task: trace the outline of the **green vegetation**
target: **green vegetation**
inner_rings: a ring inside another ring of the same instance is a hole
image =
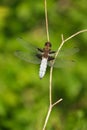
[[[21,45],[17,42],[16,38],[21,37],[25,40],[29,42],[38,46],[43,47],[46,40],[45,22],[44,13],[44,0],[35,0],[37,1],[29,0],[0,0],[0,130],[42,130],[45,118],[48,108],[49,98],[48,94],[49,90],[48,91],[49,83],[49,66],[45,76],[41,81],[38,76],[39,66],[28,63],[17,58],[14,54],[15,50],[19,50],[23,49]],[[87,130],[87,33],[85,32],[73,38],[72,40],[68,41],[64,47],[76,46],[81,50],[77,53],[73,58],[76,60],[76,64],[73,68],[69,67],[64,69],[54,69],[53,76],[53,101],[55,101],[59,98],[63,98],[63,101],[54,108],[52,112],[47,126],[47,130]],[[63,1],[65,0],[48,0],[48,12],[49,26],[50,40],[52,44],[54,50],[57,50],[61,40],[61,34],[63,33],[65,38],[66,38],[80,30],[87,29],[87,0],[74,1],[70,0]]]

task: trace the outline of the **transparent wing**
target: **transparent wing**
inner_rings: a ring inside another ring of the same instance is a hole
[[[79,48],[75,47],[73,48],[65,49],[60,51],[58,57],[66,57],[74,54],[78,52],[79,50]]]
[[[39,47],[36,47],[36,46],[29,43],[25,41],[21,38],[17,38],[17,40],[23,47],[29,51],[34,52],[36,52],[37,54],[38,50],[37,48]]]
[[[72,67],[75,63],[75,61],[70,59],[71,56],[79,51],[79,48],[73,47],[75,48],[70,48],[61,50],[59,53],[58,57],[57,57],[53,66],[57,68],[61,68]],[[52,61],[48,62],[48,65],[51,66],[52,66]]]
[[[31,54],[33,53],[24,52],[20,51],[16,51],[15,54],[15,55],[21,59],[34,64],[40,64],[41,60],[37,57],[35,53]]]
[[[27,48],[27,52],[17,51],[16,50],[15,55],[21,59],[34,64],[40,64],[40,60],[37,56],[37,54],[39,54],[40,53],[41,54],[38,50],[38,46],[37,48],[36,46],[29,43],[25,41],[21,38],[17,38],[17,40],[26,50]]]
[[[53,67],[58,68],[65,68],[74,66],[75,62],[74,60],[68,60],[57,58],[59,59],[55,60],[55,62],[53,66]],[[48,66],[52,66],[52,61],[49,61],[48,64]]]

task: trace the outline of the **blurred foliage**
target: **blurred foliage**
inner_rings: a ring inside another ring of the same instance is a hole
[[[17,37],[21,37],[27,41],[29,41],[33,44],[43,47],[46,40],[45,20],[44,15],[44,0],[39,0],[35,1],[29,0],[0,0],[0,130],[41,130],[43,125],[44,121],[48,108],[49,96],[48,98],[49,74],[49,67],[45,76],[41,81],[38,76],[39,66],[27,63],[24,61],[22,61],[16,57],[14,55],[15,50],[23,48],[20,45],[16,40]],[[54,69],[53,78],[53,101],[55,101],[59,98],[63,97],[63,102],[54,108],[50,117],[47,127],[48,130],[87,130],[87,34],[86,32],[79,35],[67,42],[66,46],[76,46],[80,48],[80,52],[75,55],[76,63],[75,67],[72,68],[70,67],[63,69]],[[65,38],[80,30],[87,28],[87,0],[82,0],[78,1],[78,0],[72,1],[74,0],[48,0],[48,13],[49,23],[50,41],[52,42],[53,48],[56,50],[60,43],[61,39],[61,34],[63,33]]]

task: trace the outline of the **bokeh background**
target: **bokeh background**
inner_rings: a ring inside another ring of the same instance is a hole
[[[21,37],[25,40],[29,42],[38,46],[43,47],[46,40],[46,34],[44,12],[44,0],[35,0],[37,1],[29,0],[0,0],[0,130],[36,130],[34,129],[40,130],[42,129],[47,112],[49,103],[49,71],[49,67],[45,76],[41,81],[39,78],[38,74],[39,69],[39,65],[34,65],[21,60],[17,58],[14,54],[15,50],[20,50],[24,48],[16,41],[17,37]],[[53,96],[53,103],[60,98],[63,98],[63,101],[54,108],[51,114],[47,127],[48,130],[87,130],[87,33],[85,32],[75,37],[71,40],[67,42],[65,46],[76,46],[81,50],[73,57],[76,61],[76,65],[71,68],[71,66],[67,68],[61,69],[54,69],[53,76],[53,88],[52,92]],[[49,26],[50,40],[53,46],[53,49],[57,50],[58,46],[60,45],[61,39],[61,34],[63,33],[65,38],[66,38],[80,30],[87,29],[87,0],[47,0],[48,4],[48,12]]]

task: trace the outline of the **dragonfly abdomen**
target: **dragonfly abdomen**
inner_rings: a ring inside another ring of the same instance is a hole
[[[47,58],[42,58],[41,65],[40,66],[39,77],[42,78],[43,78],[43,77],[45,74],[47,66]]]

